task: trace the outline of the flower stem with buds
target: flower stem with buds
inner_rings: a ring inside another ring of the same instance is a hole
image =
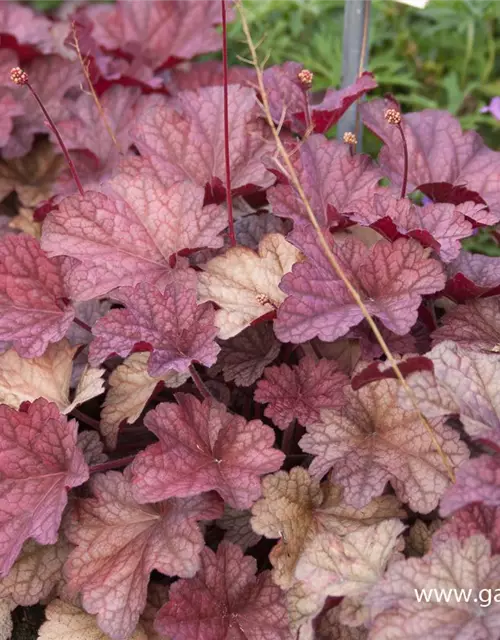
[[[12,82],[18,85],[24,85],[28,88],[38,104],[47,121],[49,127],[57,138],[60,147],[63,153],[70,170],[75,183],[81,195],[84,196],[84,190],[75,167],[64,142],[56,126],[34,88],[33,88],[29,82],[28,74],[17,66],[11,70],[10,75]]]

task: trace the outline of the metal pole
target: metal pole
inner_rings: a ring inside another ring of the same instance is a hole
[[[365,67],[368,59],[368,43],[370,0],[346,0],[344,11],[343,44],[342,87],[348,86],[354,82]],[[356,132],[357,116],[357,105],[353,104],[347,111],[338,123],[338,131],[337,136],[341,141],[345,132]],[[361,142],[359,138],[357,150],[361,151]]]

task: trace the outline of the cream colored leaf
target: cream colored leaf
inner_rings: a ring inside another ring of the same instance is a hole
[[[34,209],[26,207],[19,207],[17,215],[13,217],[9,223],[9,228],[16,229],[21,231],[38,239],[41,239],[41,223],[34,220]]]
[[[109,640],[109,636],[100,630],[97,624],[95,617],[74,606],[59,599],[54,599],[47,607],[45,612],[46,620],[41,626],[39,631],[38,640]],[[148,640],[148,636],[140,625],[139,625],[134,633],[129,640]]]
[[[66,338],[50,345],[42,356],[30,359],[20,357],[13,348],[0,355],[0,403],[6,404],[16,409],[25,401],[33,401],[38,398],[42,397],[56,404],[62,413],[68,413],[78,405],[99,394],[104,391],[104,383],[101,379],[105,369],[87,369],[82,375],[78,384],[74,401],[70,402],[69,395],[74,356],[79,347],[71,346]]]
[[[277,309],[287,296],[278,288],[282,277],[291,270],[293,264],[302,259],[302,254],[279,233],[271,233],[263,237],[259,244],[258,252],[242,246],[231,248],[223,255],[210,260],[205,267],[205,271],[200,274],[198,282],[199,302],[214,301],[220,308],[216,313],[216,325],[219,330],[219,338],[228,339],[236,335],[258,318]]]
[[[393,496],[384,496],[376,498],[362,509],[357,509],[344,503],[342,488],[327,483],[320,485],[318,481],[313,479],[305,469],[297,467],[288,472],[282,471],[264,478],[262,482],[263,498],[254,504],[252,510],[253,516],[251,522],[254,531],[269,538],[281,538],[280,542],[271,550],[270,560],[273,565],[273,579],[280,587],[287,589],[295,582],[295,569],[300,557],[314,542],[316,536],[326,533],[343,536],[390,518],[405,517],[405,512],[401,508],[398,500]]]
[[[397,551],[398,537],[405,528],[404,524],[395,518],[355,531],[341,538],[331,533],[325,533],[318,535],[300,558],[296,568],[296,577],[303,582],[313,591],[320,592],[325,596],[361,596],[369,592],[382,576],[391,557]]]
[[[55,545],[40,545],[30,538],[24,545],[22,551],[8,575],[0,581],[0,599],[11,598],[16,605],[30,606],[47,597],[62,579],[62,569],[69,552],[69,545],[62,535],[60,539]]]
[[[323,607],[325,599],[321,594],[307,590],[303,583],[297,582],[292,588],[287,591],[286,596],[288,614],[292,636],[295,640],[315,640],[315,635],[313,625],[313,620],[321,611]]]
[[[133,354],[114,370],[109,379],[110,387],[105,400],[101,414],[101,432],[109,448],[115,448],[117,443],[118,431],[121,422],[126,420],[129,424],[137,420],[159,381],[163,381],[167,387],[179,387],[189,378],[189,374],[180,374],[173,371],[162,377],[154,378],[147,371],[148,360],[150,355],[147,351]]]
[[[76,389],[74,398],[70,405],[66,407],[63,411],[64,414],[68,414],[77,406],[103,393],[105,389],[103,377],[105,370],[102,368],[94,368],[87,366],[84,370],[80,378]]]
[[[70,403],[68,395],[74,355],[78,347],[72,347],[67,340],[63,339],[57,343],[51,344],[42,356],[31,359],[21,358],[13,348],[0,355],[0,403],[6,404],[17,409],[23,401],[33,401],[42,396],[62,409]]]

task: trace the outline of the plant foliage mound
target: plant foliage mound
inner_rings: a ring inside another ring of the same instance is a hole
[[[0,577],[0,640],[11,638],[11,610],[39,603],[46,607],[39,640],[305,640],[426,638],[444,640],[499,640],[500,628],[500,259],[466,252],[461,241],[500,222],[500,155],[445,111],[403,112],[393,97],[369,99],[361,106],[361,120],[383,143],[378,159],[357,153],[354,131],[339,142],[325,135],[351,105],[378,86],[367,71],[350,88],[327,90],[321,101],[312,100],[312,74],[296,62],[268,68],[233,67],[196,58],[224,47],[219,23],[236,18],[231,7],[216,1],[120,2],[65,8],[48,18],[19,3],[0,3]],[[469,601],[417,599],[415,589],[472,590]]]

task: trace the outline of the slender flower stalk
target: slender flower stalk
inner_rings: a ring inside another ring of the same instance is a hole
[[[226,187],[226,195],[228,215],[228,224],[229,238],[232,246],[236,245],[236,239],[234,225],[233,211],[231,189],[231,175],[230,160],[229,137],[229,121],[228,98],[228,62],[227,31],[226,0],[221,0],[222,25],[223,47],[223,80],[224,102],[224,137],[225,159]]]
[[[78,175],[76,169],[65,144],[55,124],[35,90],[29,82],[28,74],[19,67],[13,67],[10,72],[10,77],[13,82],[18,85],[25,85],[30,91],[37,102],[45,117],[48,125],[56,137],[70,170],[75,183],[81,195],[84,195],[83,187]]]
[[[408,157],[408,150],[407,143],[403,128],[401,123],[402,119],[401,113],[396,109],[390,108],[385,111],[384,116],[385,119],[388,123],[397,127],[401,136],[403,145],[404,163],[403,180],[400,198],[404,198],[406,196],[408,173],[408,166],[409,162]]]

